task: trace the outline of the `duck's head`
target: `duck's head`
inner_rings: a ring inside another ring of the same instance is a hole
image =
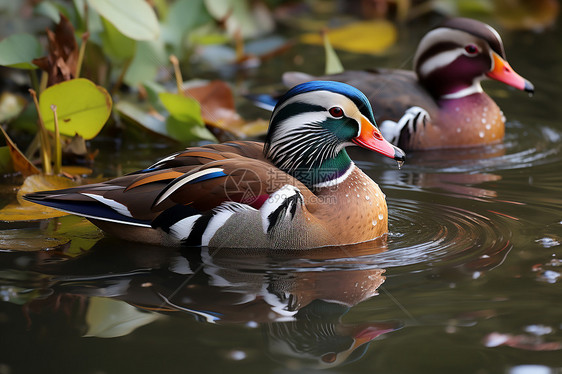
[[[507,62],[502,41],[496,30],[482,22],[466,18],[451,18],[438,27],[426,34],[419,44],[414,60],[414,68],[421,83],[437,98],[451,98],[460,97],[482,91],[480,81],[486,77],[500,81],[521,90],[533,93],[534,89],[533,85],[514,71]]]
[[[405,160],[405,153],[384,139],[377,127],[369,101],[361,91],[347,84],[330,81],[312,81],[295,86],[279,99],[271,116],[269,130],[266,138],[264,151],[266,156],[277,167],[292,174],[297,170],[311,170],[329,166],[333,168],[344,168],[349,161],[344,148],[351,145],[357,145],[380,153],[401,162]]]

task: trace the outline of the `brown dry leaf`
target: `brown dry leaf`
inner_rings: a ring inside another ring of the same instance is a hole
[[[37,174],[27,177],[18,192],[17,197],[19,204],[9,204],[0,210],[0,221],[27,221],[51,218],[67,215],[68,213],[26,201],[22,198],[27,193],[65,188],[74,187],[77,183],[67,178],[58,176]]]
[[[61,14],[59,24],[55,27],[55,31],[47,30],[47,36],[49,44],[49,51],[47,56],[31,61],[36,65],[48,73],[48,86],[75,78],[79,53],[79,48],[75,38],[74,27],[66,17]]]
[[[29,176],[35,174],[39,174],[40,170],[28,160],[6,133],[1,126],[0,129],[5,139],[9,149],[12,160],[13,165],[15,170],[19,172],[24,176]]]
[[[232,133],[241,138],[263,135],[267,132],[268,122],[264,120],[258,120],[250,122],[246,121],[236,112],[233,94],[229,86],[224,81],[215,80],[205,85],[189,88],[185,90],[185,94],[193,98],[199,102],[203,119],[207,125],[216,127],[222,130]]]

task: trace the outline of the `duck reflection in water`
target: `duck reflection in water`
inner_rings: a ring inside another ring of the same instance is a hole
[[[71,261],[56,263],[49,261],[38,264],[37,271],[50,275],[53,282],[50,287],[54,293],[48,297],[78,296],[91,302],[111,298],[112,303],[123,301],[156,317],[133,317],[142,325],[153,321],[163,315],[179,315],[187,313],[201,322],[222,325],[237,325],[260,328],[264,331],[266,355],[293,368],[329,368],[357,360],[364,354],[373,339],[402,327],[402,323],[397,321],[380,321],[342,322],[342,316],[359,303],[377,295],[377,289],[385,281],[384,270],[362,257],[341,257],[346,251],[342,248],[325,251],[322,259],[319,252],[306,252],[310,258],[297,257],[292,253],[271,253],[271,251],[233,252],[223,249],[212,252],[206,248],[189,248],[180,253],[151,248],[126,250],[113,248],[102,240],[99,247]],[[115,316],[111,316],[113,326],[129,325],[129,329],[112,331],[92,325],[96,323],[90,316],[87,336],[120,336],[133,331],[129,309],[121,323],[116,323]],[[108,315],[96,317],[103,324],[107,323]]]

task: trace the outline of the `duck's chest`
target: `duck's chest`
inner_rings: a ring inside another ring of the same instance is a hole
[[[334,231],[334,234],[339,235],[343,238],[348,238],[352,242],[357,242],[363,240],[369,240],[386,232],[388,227],[387,218],[387,207],[385,196],[376,183],[358,168],[354,166],[352,172],[343,180],[337,184],[323,188],[317,192],[316,196],[322,204],[321,212],[317,212],[326,220],[329,220]]]
[[[440,136],[442,141],[452,146],[466,146],[496,143],[503,139],[505,131],[505,118],[502,112],[495,102],[485,93],[479,93],[460,98],[454,99],[441,100],[439,103],[441,109],[437,125],[440,129]]]

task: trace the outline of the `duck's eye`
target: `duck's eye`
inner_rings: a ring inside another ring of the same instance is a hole
[[[344,113],[342,109],[343,108],[337,107],[333,107],[329,109],[330,116],[331,115],[336,118],[340,118],[343,117]]]
[[[468,54],[472,56],[477,54],[479,51],[478,47],[476,45],[472,44],[469,44],[465,46],[465,50]]]

